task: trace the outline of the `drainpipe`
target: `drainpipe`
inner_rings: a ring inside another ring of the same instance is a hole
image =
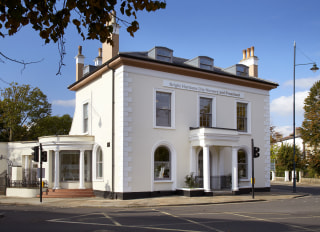
[[[115,146],[115,69],[111,68],[108,63],[107,66],[111,71],[112,69],[112,137],[111,141],[112,157],[112,183],[111,196],[112,200],[114,197],[114,193],[115,189],[114,184],[115,186],[115,164],[114,162],[115,158],[115,154],[114,150]]]

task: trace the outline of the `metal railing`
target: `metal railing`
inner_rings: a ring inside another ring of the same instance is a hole
[[[232,181],[231,175],[226,175],[222,176],[210,176],[210,188],[215,190],[216,189],[231,189]],[[198,187],[202,188],[203,186],[203,176],[195,176],[196,184],[197,182]]]
[[[7,187],[12,188],[39,188],[40,186],[40,181],[34,181],[18,180],[9,180],[7,183]],[[48,185],[47,181],[43,181],[43,186],[44,188],[48,187]]]

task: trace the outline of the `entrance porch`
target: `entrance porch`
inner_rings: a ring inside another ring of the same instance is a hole
[[[218,190],[229,190],[235,193],[239,192],[239,188],[246,188],[250,186],[251,164],[251,152],[248,145],[250,142],[250,138],[246,142],[241,136],[237,130],[218,128],[190,128],[189,140],[191,145],[190,148],[190,169],[198,181],[199,185],[207,192]]]

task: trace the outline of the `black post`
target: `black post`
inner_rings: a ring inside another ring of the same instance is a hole
[[[295,160],[295,152],[296,154],[295,147],[295,135],[296,137],[295,128],[295,77],[296,55],[296,44],[294,40],[294,62],[293,79],[293,157],[292,155],[293,163],[293,193],[296,193],[296,176],[295,165],[296,167]]]
[[[255,140],[251,139],[252,149],[252,156],[251,154],[252,158],[252,176],[251,180],[252,184],[252,197],[254,200],[254,180],[255,182],[254,175],[254,141]]]
[[[40,152],[39,150],[40,162],[40,202],[42,202],[42,156],[41,158],[42,150],[42,145],[40,142],[40,150],[39,148]]]

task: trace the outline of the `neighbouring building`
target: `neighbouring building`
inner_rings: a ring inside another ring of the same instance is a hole
[[[235,193],[248,192],[251,187],[252,156],[251,139],[254,139],[255,146],[260,147],[260,157],[255,159],[255,187],[259,190],[270,190],[270,109],[269,92],[279,85],[258,77],[258,60],[252,47],[243,51],[243,59],[237,64],[225,69],[214,66],[214,59],[206,56],[200,56],[190,59],[175,57],[173,50],[165,47],[156,47],[144,52],[119,52],[119,40],[118,29],[115,25],[114,46],[103,44],[93,65],[84,65],[84,57],[80,46],[76,58],[76,81],[67,88],[75,92],[76,99],[75,112],[69,136],[41,136],[38,141],[48,153],[47,162],[44,163],[45,175],[49,188],[55,189],[66,188],[92,188],[97,196],[127,199],[174,194],[176,190],[185,187],[185,177],[192,173],[198,178],[199,182],[206,193],[226,188]],[[31,154],[34,143],[9,143],[0,145],[0,153],[24,169],[34,168],[39,165],[33,161]]]

